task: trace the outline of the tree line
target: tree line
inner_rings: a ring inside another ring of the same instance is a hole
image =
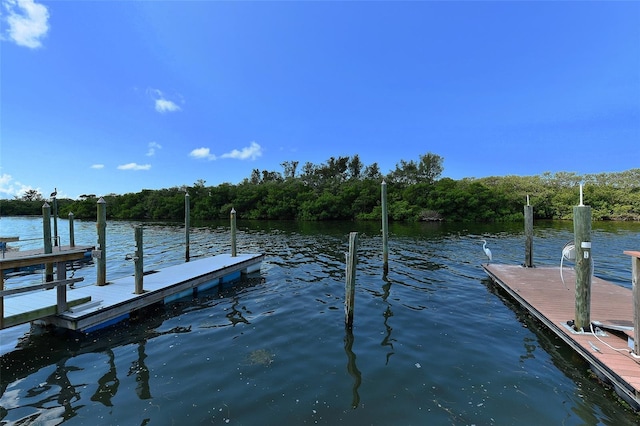
[[[107,204],[107,217],[111,219],[146,220],[184,220],[185,194],[189,194],[191,217],[195,220],[227,219],[232,208],[236,210],[238,218],[315,221],[330,220],[381,220],[381,182],[387,185],[389,219],[395,221],[460,221],[489,222],[522,220],[524,206],[528,194],[536,219],[571,219],[573,206],[578,204],[580,182],[584,184],[584,201],[592,207],[593,220],[640,220],[640,168],[622,172],[580,175],[570,172],[544,173],[538,176],[511,176],[461,179],[441,178],[444,158],[428,152],[415,161],[402,160],[386,175],[382,174],[377,163],[365,166],[357,155],[350,157],[332,157],[322,164],[305,163],[301,167],[298,161],[282,162],[282,171],[252,170],[251,175],[238,184],[223,183],[216,186],[207,186],[205,180],[199,180],[192,185],[118,195],[110,194],[103,197]],[[34,190],[19,198],[0,201],[0,215],[41,215],[44,198]],[[76,218],[95,219],[97,196],[90,194],[81,196],[78,200],[57,199],[59,216],[64,217],[71,211]]]

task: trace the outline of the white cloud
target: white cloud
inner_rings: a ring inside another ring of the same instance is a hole
[[[261,146],[254,141],[252,141],[249,147],[245,147],[240,150],[235,149],[228,153],[222,154],[220,158],[230,158],[242,160],[246,160],[249,159],[254,160],[262,155],[262,150]]]
[[[4,18],[8,27],[4,35],[2,35],[3,40],[6,36],[18,45],[30,48],[37,48],[42,46],[41,42],[41,38],[45,36],[49,29],[48,21],[49,17],[49,13],[47,7],[36,3],[32,0],[7,0],[3,2],[6,12],[6,18]]]
[[[181,109],[176,103],[170,100],[166,99],[162,91],[155,89],[150,89],[146,92],[148,92],[154,100],[155,106],[156,111],[162,113],[180,111]]]
[[[192,150],[189,154],[189,156],[198,159],[202,159],[215,160],[216,156],[211,154],[209,148],[201,147],[203,148],[199,148]]]
[[[161,149],[162,147],[161,145],[156,142],[150,142],[148,145],[148,151],[146,155],[149,156],[154,156],[157,149]]]
[[[94,164],[90,166],[92,167],[90,168],[95,169],[103,169],[105,167],[104,164]]]
[[[129,163],[127,164],[121,165],[117,167],[120,170],[132,170],[136,171],[141,170],[148,170],[152,169],[150,164],[140,165],[136,163]]]
[[[34,188],[28,185],[25,185],[17,181],[14,181],[12,176],[8,174],[2,174],[0,177],[0,194],[0,198],[15,197],[20,197],[24,195],[27,191],[34,190],[41,192],[40,188]]]
[[[219,158],[229,158],[241,160],[254,160],[262,155],[262,149],[260,145],[255,142],[251,142],[250,146],[240,149],[242,150],[235,149],[218,157],[215,155],[210,153],[210,149],[204,147],[192,150],[189,155],[194,158],[200,159],[215,160]]]

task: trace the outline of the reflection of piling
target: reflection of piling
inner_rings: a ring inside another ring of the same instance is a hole
[[[70,246],[71,248],[75,247],[74,226],[74,215],[71,211],[68,215],[69,226],[69,230]]]
[[[356,363],[356,356],[354,352],[353,353],[354,336],[351,330],[346,330],[345,338],[344,340],[345,344],[344,347],[348,362],[347,365],[347,369],[348,373],[352,376],[354,380],[354,384],[352,390],[353,395],[352,404],[352,408],[356,409],[359,405],[360,398],[358,390],[362,380],[361,373],[358,369]]]
[[[525,260],[524,267],[533,267],[533,207],[529,203],[529,197],[527,194],[527,205],[524,206],[525,235]]]
[[[134,255],[135,275],[135,294],[142,294],[143,292],[143,226],[135,226],[135,238],[136,250]]]
[[[382,226],[383,248],[383,270],[385,274],[388,272],[388,226],[387,191],[387,183],[383,180],[381,187],[381,197],[382,219]]]
[[[96,285],[101,286],[106,284],[106,201],[101,197],[97,202],[97,227],[98,239],[97,262],[97,278]]]
[[[185,260],[187,263],[190,259],[190,243],[189,239],[190,227],[190,204],[189,195],[187,192],[185,195]]]
[[[51,207],[45,202],[42,207],[43,225],[44,254],[52,253],[51,223]],[[50,282],[53,281],[53,263],[46,263],[45,268],[46,282]]]
[[[232,257],[236,257],[237,253],[236,236],[236,213],[235,209],[232,208],[230,215],[231,237],[231,255]]]
[[[591,289],[592,267],[591,244],[591,207],[582,205],[582,184],[580,190],[580,205],[573,208],[574,234],[574,241],[576,253],[576,260],[575,267],[576,277],[575,300],[575,328],[579,331],[585,331],[590,329],[590,303]]]
[[[345,302],[345,325],[347,329],[351,329],[353,325],[354,308],[355,298],[355,285],[356,267],[357,259],[356,255],[357,243],[357,232],[351,232],[349,235],[349,251],[347,257],[346,271]]]

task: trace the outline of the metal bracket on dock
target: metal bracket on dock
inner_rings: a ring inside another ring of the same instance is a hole
[[[91,257],[97,259],[101,259],[102,255],[102,250],[96,249],[91,251]]]

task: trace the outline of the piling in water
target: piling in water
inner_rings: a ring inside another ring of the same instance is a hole
[[[231,254],[232,258],[237,256],[236,234],[236,213],[235,209],[232,208],[230,215],[231,238]]]
[[[96,283],[98,286],[102,286],[106,284],[106,202],[103,197],[101,197],[97,202],[97,229],[98,239],[97,262],[97,278]]]
[[[524,267],[533,267],[533,206],[529,205],[528,195],[527,198],[527,205],[524,206],[525,236],[525,258]]]
[[[135,239],[136,249],[134,257],[135,273],[135,294],[142,294],[143,292],[143,226],[135,226]]]
[[[189,239],[190,229],[190,202],[189,195],[187,192],[185,195],[185,261],[189,263],[190,257],[190,243]]]
[[[69,230],[70,246],[71,248],[75,247],[74,226],[74,215],[71,211],[68,215],[69,226]]]
[[[46,201],[42,207],[43,225],[43,235],[44,253],[52,253],[51,223],[51,208]],[[46,282],[50,282],[53,281],[53,264],[48,262],[45,266],[45,270]]]
[[[581,205],[573,207],[574,223],[574,241],[576,253],[576,259],[575,268],[576,276],[575,299],[575,328],[579,331],[586,331],[591,329],[590,313],[592,266],[591,245],[591,208],[588,206]]]
[[[357,248],[357,232],[351,232],[349,235],[349,251],[347,256],[346,273],[345,298],[345,325],[347,329],[352,329],[353,325],[355,294],[355,283],[357,258],[356,254]]]
[[[383,269],[385,276],[388,272],[388,220],[387,197],[387,183],[383,180],[381,187],[381,196],[382,218],[382,227],[383,249]]]

